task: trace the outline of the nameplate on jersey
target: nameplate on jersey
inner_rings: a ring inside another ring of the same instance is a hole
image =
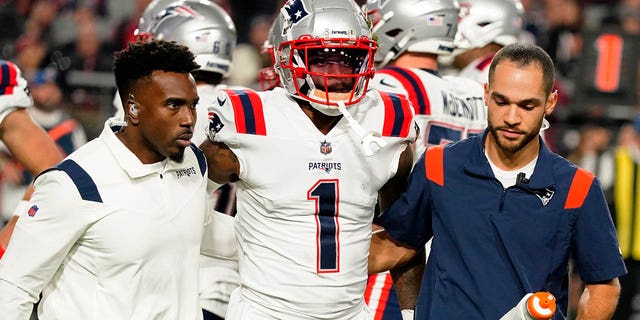
[[[234,110],[234,117],[237,133],[243,134],[266,135],[266,127],[262,102],[258,94],[254,91],[247,89],[225,89]]]

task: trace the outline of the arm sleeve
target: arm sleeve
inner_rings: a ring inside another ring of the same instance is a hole
[[[599,180],[596,178],[592,184],[586,199],[580,209],[576,222],[573,238],[576,260],[582,279],[587,282],[596,282],[609,280],[624,275],[626,270],[620,251],[616,233],[607,204],[600,186]]]
[[[0,60],[0,79],[3,79],[0,83],[0,105],[0,123],[12,111],[18,108],[27,108],[33,104],[32,98],[27,87],[27,81],[22,77],[22,73],[16,65],[8,61]]]
[[[28,319],[28,315],[24,317],[26,310],[30,314],[33,303],[38,299],[39,294],[56,273],[74,244],[83,233],[86,228],[86,219],[83,214],[82,201],[74,184],[64,172],[58,171],[49,171],[36,179],[35,192],[28,205],[29,209],[21,215],[16,226],[5,254],[0,261],[0,310],[3,318],[12,319]]]
[[[234,221],[234,217],[212,210],[208,214],[207,220],[205,224],[201,246],[201,254],[212,257],[233,260],[238,260],[238,246],[235,234]]]
[[[389,208],[381,214],[378,223],[384,227],[394,239],[407,244],[415,248],[422,248],[432,235],[432,222],[431,217],[430,194],[425,169],[425,155],[423,154],[416,164],[411,174],[408,186],[402,196],[392,203]]]

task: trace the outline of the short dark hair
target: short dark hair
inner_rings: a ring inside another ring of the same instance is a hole
[[[504,47],[496,53],[491,63],[489,71],[489,83],[492,83],[494,76],[496,66],[504,60],[514,63],[520,67],[524,67],[533,64],[541,67],[543,76],[543,91],[548,95],[552,91],[555,79],[555,72],[553,62],[549,55],[540,47],[532,44],[522,43],[514,43]]]
[[[195,56],[186,46],[180,45],[173,41],[154,40],[147,42],[133,42],[129,44],[127,48],[115,53],[114,57],[113,68],[116,84],[120,92],[121,97],[128,93],[132,83],[142,78],[149,77],[153,71],[161,71],[183,73],[189,73],[200,68],[200,65],[195,62]]]

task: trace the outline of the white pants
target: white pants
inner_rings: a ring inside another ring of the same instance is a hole
[[[296,320],[300,320],[295,318],[287,319],[278,319],[252,306],[242,298],[239,287],[232,292],[226,313],[225,320]],[[353,317],[347,320],[373,320],[373,314],[371,314],[367,306],[365,305],[360,313]]]

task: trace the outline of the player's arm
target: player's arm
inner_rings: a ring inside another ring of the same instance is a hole
[[[383,272],[408,262],[418,252],[414,249],[404,245],[394,240],[382,227],[374,225],[374,229],[371,241],[370,253],[368,261],[369,269],[369,274]],[[388,208],[394,200],[398,199],[406,188],[407,184],[407,179],[411,171],[413,155],[411,148],[407,147],[400,156],[396,175],[387,182],[379,192],[378,199],[381,213]]]
[[[238,246],[235,234],[234,217],[212,210],[210,211],[207,216],[201,244],[201,254],[211,257],[232,260],[237,260],[238,256]]]
[[[16,160],[20,163],[35,176],[42,171],[56,164],[62,160],[62,155],[53,141],[45,131],[35,122],[24,108],[18,108],[7,115],[0,124],[0,138],[5,144]],[[5,227],[0,232],[0,251],[7,246],[20,212],[15,212],[16,216],[12,217]],[[31,185],[23,197],[23,200],[28,200],[33,192],[33,188]]]
[[[55,143],[44,130],[41,126],[34,122],[31,117],[25,109],[20,108],[10,113],[6,117],[0,124],[0,137],[16,160],[20,163],[35,176],[42,171],[58,163],[63,157]]]
[[[221,142],[215,142],[208,139],[200,145],[200,147],[206,157],[208,166],[208,175],[209,179],[219,184],[237,181],[240,170],[240,165],[237,156],[230,150],[228,146]]]
[[[413,310],[418,300],[418,295],[425,264],[424,250],[417,250],[402,244],[395,241],[384,231],[375,234],[372,238],[372,248],[374,240],[376,242],[374,251],[383,248],[388,251],[384,253],[376,252],[371,256],[379,258],[386,257],[391,259],[385,262],[393,262],[386,266],[390,269],[401,310]],[[413,165],[413,152],[411,148],[407,147],[400,157],[398,168],[395,176],[387,182],[380,192],[380,205],[381,211],[386,210],[394,200],[398,199],[405,190],[407,186],[407,182]],[[374,260],[373,265],[378,264]]]
[[[587,283],[579,301],[577,316],[576,320],[599,319],[610,319],[616,309],[621,289],[618,278],[613,279],[605,282],[595,283]]]

